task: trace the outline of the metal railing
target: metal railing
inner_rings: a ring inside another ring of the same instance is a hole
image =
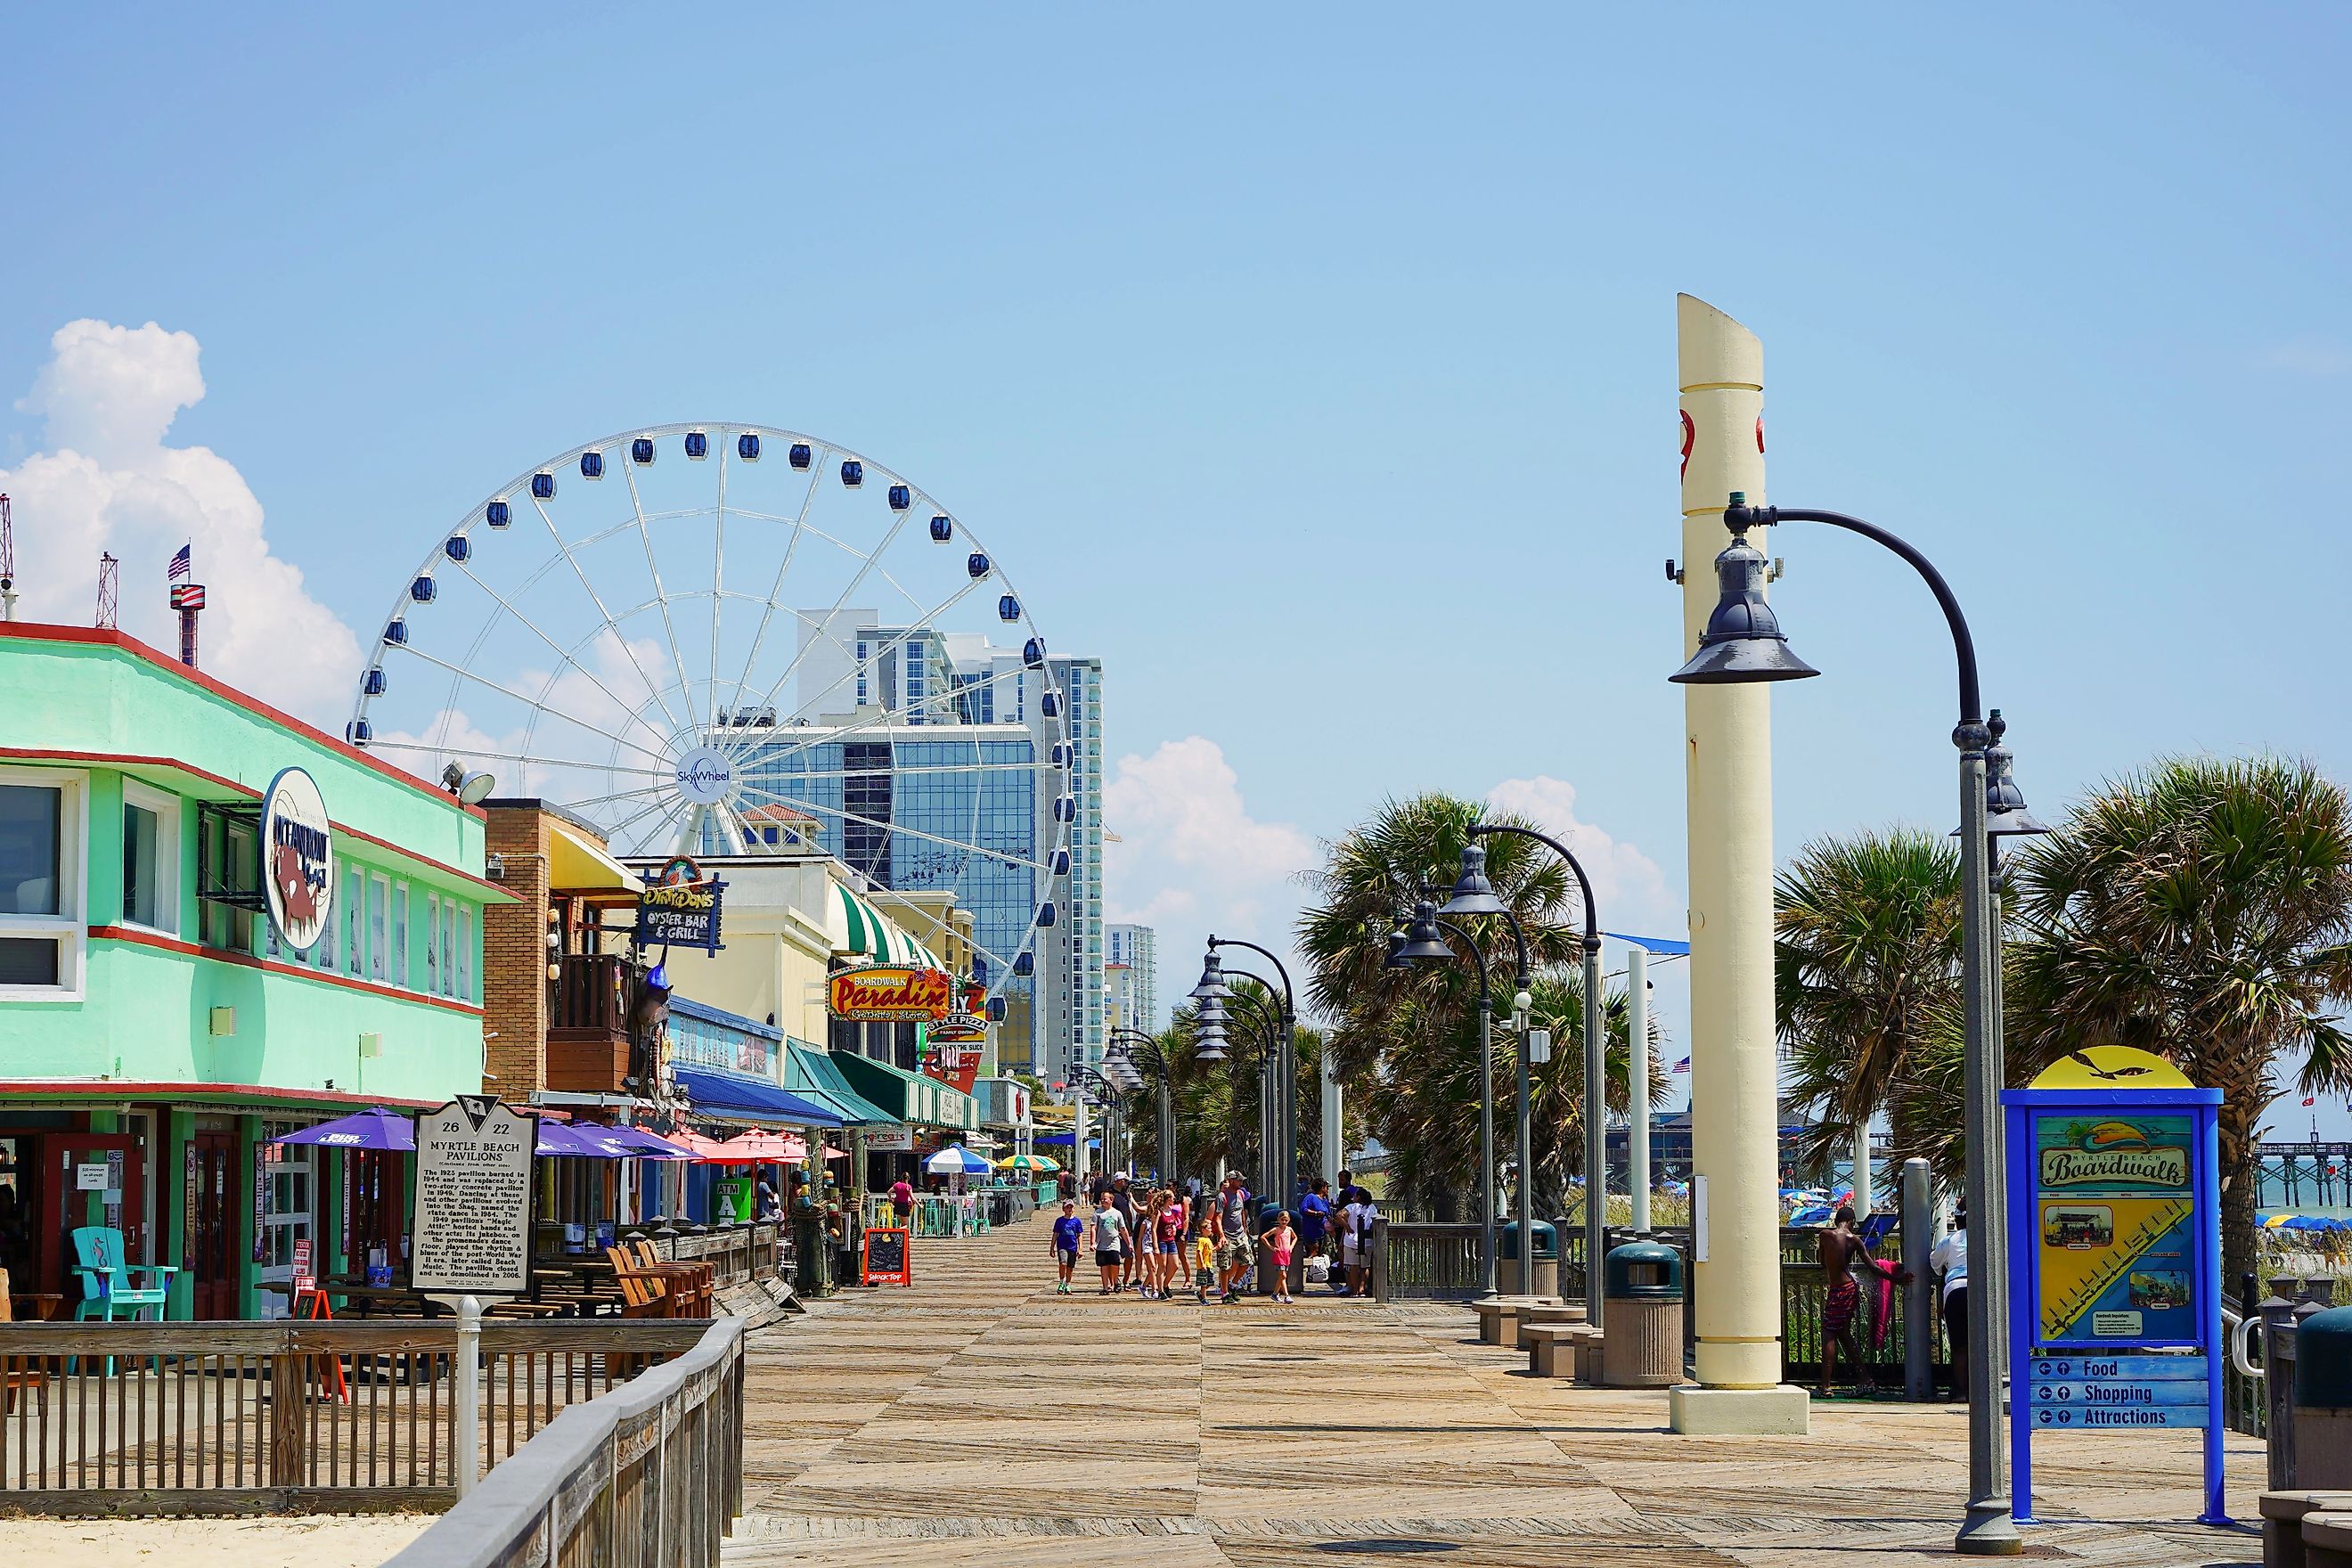
[[[687,1353],[592,1401],[564,1410],[383,1568],[673,1568],[677,1565],[716,1568],[723,1541],[741,1510],[744,1415],[743,1321],[730,1317],[709,1324]]]
[[[919,1237],[970,1237],[983,1234],[991,1228],[989,1207],[980,1193],[958,1195],[921,1194],[916,1196],[912,1220],[913,1234]],[[865,1203],[864,1222],[866,1229],[896,1226],[898,1222],[887,1195],[868,1194]]]
[[[1475,1297],[1483,1288],[1479,1225],[1402,1222],[1376,1218],[1373,1225],[1370,1281],[1374,1299]]]
[[[495,1467],[567,1408],[599,1397],[646,1369],[694,1348],[706,1324],[678,1320],[490,1321],[481,1330],[481,1375],[474,1386],[483,1436],[478,1455],[457,1451],[457,1322],[442,1320],[0,1324],[0,1376],[7,1408],[0,1416],[0,1513],[64,1515],[340,1511],[441,1508],[456,1497],[459,1464]]]

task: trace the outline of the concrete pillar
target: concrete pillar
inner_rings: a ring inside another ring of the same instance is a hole
[[[1320,1173],[1323,1179],[1336,1187],[1339,1173],[1343,1163],[1343,1110],[1342,1090],[1330,1053],[1327,1050],[1321,1058],[1319,1079],[1321,1123],[1322,1129]]]
[[[1697,1386],[1672,1390],[1672,1427],[1687,1433],[1784,1433],[1808,1430],[1806,1394],[1780,1382],[1770,748],[1769,685],[1685,686],[1694,1171],[1706,1191],[1693,1286]],[[1760,342],[1723,312],[1685,294],[1676,300],[1683,444],[1683,636],[1676,658],[1694,653],[1718,594],[1711,562],[1730,541],[1720,518],[1731,491],[1765,502]]]
[[[1858,1218],[1866,1218],[1873,1213],[1874,1202],[1871,1165],[1871,1142],[1869,1126],[1866,1120],[1858,1123],[1853,1131],[1851,1155],[1853,1169],[1853,1206]]]
[[[1628,950],[1627,974],[1629,1006],[1629,1102],[1628,1173],[1632,1229],[1645,1233],[1650,1227],[1650,1150],[1649,1145],[1651,1053],[1649,1047],[1646,950],[1635,944]]]

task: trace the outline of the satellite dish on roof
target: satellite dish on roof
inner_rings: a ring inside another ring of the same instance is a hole
[[[488,796],[496,787],[497,781],[493,774],[484,772],[465,775],[457,791],[458,800],[468,805],[477,805]]]

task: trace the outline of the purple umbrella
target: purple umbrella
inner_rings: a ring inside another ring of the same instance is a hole
[[[616,1126],[598,1130],[625,1149],[628,1157],[670,1160],[692,1160],[697,1158],[694,1152],[645,1130],[630,1126]]]
[[[414,1121],[407,1112],[394,1112],[380,1106],[302,1129],[269,1141],[277,1144],[312,1145],[350,1150],[414,1152]]]

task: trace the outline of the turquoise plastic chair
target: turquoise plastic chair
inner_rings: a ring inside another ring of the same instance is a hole
[[[75,1273],[79,1277],[84,1294],[73,1311],[75,1321],[142,1320],[152,1308],[154,1321],[161,1321],[168,1298],[169,1277],[180,1271],[175,1266],[126,1264],[121,1232],[110,1227],[82,1226],[69,1233],[76,1258]],[[136,1273],[153,1276],[154,1284],[136,1288],[131,1281]],[[109,1357],[107,1374],[113,1374],[113,1360]],[[68,1372],[74,1370],[74,1361],[68,1361]]]

